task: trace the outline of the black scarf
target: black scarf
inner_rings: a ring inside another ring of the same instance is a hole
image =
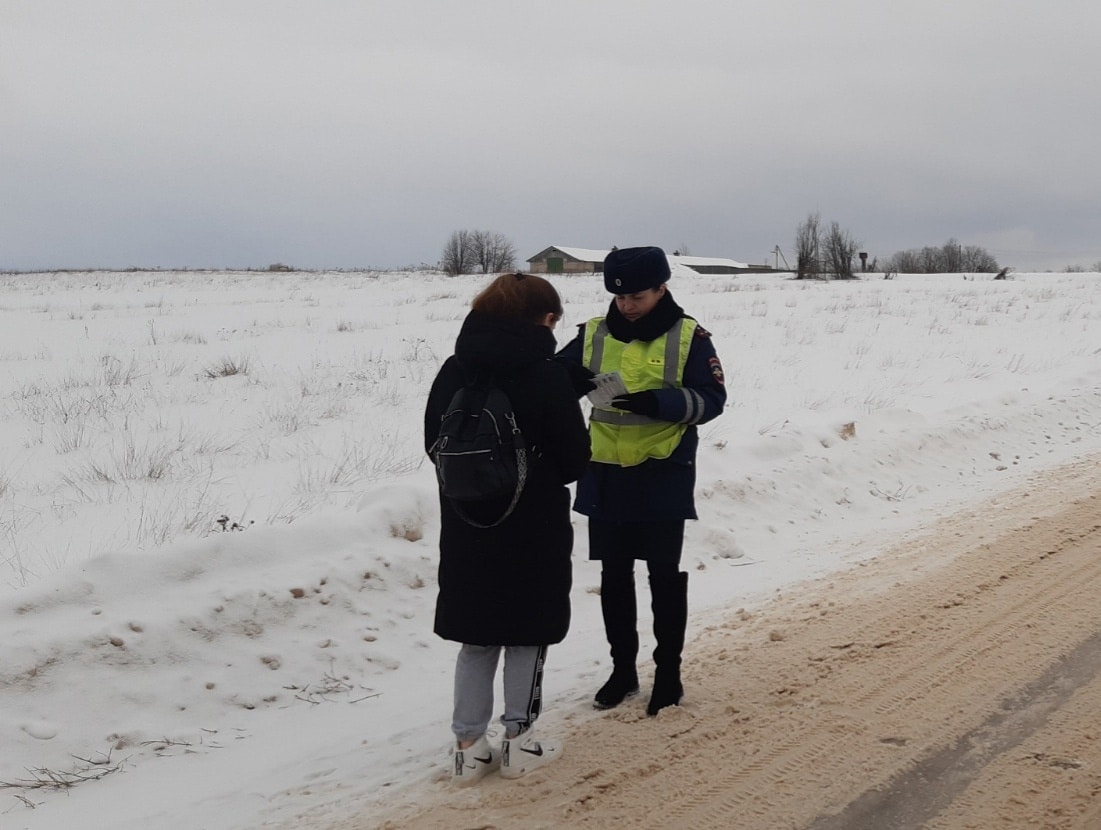
[[[609,331],[614,338],[623,342],[630,342],[634,340],[652,341],[664,334],[681,318],[686,316],[683,310],[674,300],[671,293],[667,288],[664,294],[651,311],[643,317],[633,322],[625,318],[620,312],[614,299],[611,303],[606,318]]]

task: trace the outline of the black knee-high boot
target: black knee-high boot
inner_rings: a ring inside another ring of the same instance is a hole
[[[639,645],[637,629],[637,606],[633,570],[603,570],[601,577],[601,609],[613,664],[612,676],[597,692],[594,699],[594,706],[599,709],[608,709],[619,705],[625,699],[638,693],[639,687],[636,664]]]
[[[647,714],[652,716],[665,707],[679,704],[684,692],[680,675],[681,655],[684,644],[687,621],[687,572],[677,572],[673,579],[650,576],[653,618],[653,627],[656,643],[653,656],[656,665],[654,685],[651,698],[647,707]]]

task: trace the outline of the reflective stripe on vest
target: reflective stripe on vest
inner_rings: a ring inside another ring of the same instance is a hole
[[[629,392],[657,389],[681,389],[690,345],[697,325],[695,320],[681,318],[664,334],[653,341],[633,341],[625,344],[611,336],[604,318],[595,318],[586,324],[583,356],[583,363],[595,373],[619,372]],[[612,408],[605,409],[594,407],[590,417],[593,461],[632,467],[650,458],[667,458],[675,450],[687,428],[686,424],[664,421]]]

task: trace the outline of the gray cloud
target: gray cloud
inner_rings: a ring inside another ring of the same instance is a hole
[[[688,244],[694,253],[761,262],[777,243],[789,252],[796,225],[812,210],[847,227],[876,256],[948,240],[988,246],[1002,262],[1024,269],[1101,261],[1094,138],[1101,121],[1091,56],[1101,29],[1101,6],[1070,0],[1053,7],[988,0],[896,4],[851,0],[826,4],[689,0],[676,3],[566,0],[540,8],[501,0],[303,3],[286,0],[158,3],[0,0],[5,27],[0,38],[0,268],[154,265],[210,267],[261,266],[278,260],[304,267],[387,267],[435,261],[449,232],[461,227],[505,232],[525,258],[548,245]]]

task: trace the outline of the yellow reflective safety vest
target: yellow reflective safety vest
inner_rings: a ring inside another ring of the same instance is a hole
[[[619,372],[629,392],[682,388],[684,371],[697,322],[689,318],[681,318],[666,332],[655,340],[624,343],[611,336],[604,317],[590,319],[585,326],[583,364],[597,374]],[[667,459],[678,446],[687,428],[686,424],[667,422],[613,408],[594,407],[590,417],[592,461],[628,467],[638,465],[650,458]]]

